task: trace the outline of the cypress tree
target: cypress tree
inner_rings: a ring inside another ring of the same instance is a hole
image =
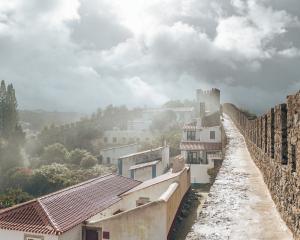
[[[15,94],[15,91],[12,84],[9,84],[7,87],[6,102],[6,109],[4,119],[4,133],[7,137],[14,133],[14,132],[18,127],[18,123],[17,106],[17,102]]]
[[[7,88],[5,83],[2,79],[0,87],[0,173],[14,167],[22,165],[22,158],[20,152],[20,148],[25,139],[25,135],[21,127],[18,122],[17,102],[14,89],[12,84],[8,84]]]
[[[4,80],[1,81],[0,90],[0,137],[4,135],[4,120],[5,116],[6,102],[6,86]]]

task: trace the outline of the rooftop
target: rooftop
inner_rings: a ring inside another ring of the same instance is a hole
[[[181,142],[180,145],[180,150],[199,150],[213,151],[217,151],[222,149],[222,144],[220,143],[209,143],[205,142],[191,141],[187,141],[185,142]]]
[[[147,167],[155,165],[159,163],[161,161],[159,160],[155,160],[157,161],[152,161],[144,163],[134,165],[129,168],[129,170],[133,170]]]
[[[137,156],[153,152],[158,151],[163,149],[165,147],[160,147],[152,149],[139,152],[123,156],[118,159],[122,159],[130,157]]]
[[[166,173],[149,180],[143,182],[122,195],[123,196],[124,196],[136,191],[150,187],[154,185],[168,180],[176,177],[180,175],[183,171],[187,171],[189,168],[187,165],[184,169],[179,172],[173,173],[170,171]]]
[[[114,174],[108,174],[70,187],[25,203],[0,211],[0,228],[2,229],[22,231],[41,234],[54,234],[59,235],[65,232],[107,208],[113,204],[121,200],[120,195],[141,184],[141,182]]]
[[[134,143],[132,144],[122,145],[120,146],[112,147],[100,150],[102,151],[106,151],[116,149],[124,148],[136,146],[140,146],[139,145],[138,143]]]

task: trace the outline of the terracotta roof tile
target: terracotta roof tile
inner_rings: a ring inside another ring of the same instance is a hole
[[[188,141],[186,142],[181,142],[180,145],[180,150],[189,150],[191,151],[196,150],[194,151],[201,150],[212,151],[221,150],[222,148],[222,144],[220,143],[210,143],[204,142],[192,141]]]
[[[111,174],[105,176],[99,177],[82,183],[42,197],[37,199],[5,210],[0,212],[0,228],[10,230],[15,230],[43,234],[54,234],[58,235],[70,229],[105,209],[120,200],[120,195],[135,187],[142,182],[116,175]]]

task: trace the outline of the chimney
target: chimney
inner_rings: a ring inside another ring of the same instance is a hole
[[[203,118],[205,115],[205,102],[200,102],[200,118]]]

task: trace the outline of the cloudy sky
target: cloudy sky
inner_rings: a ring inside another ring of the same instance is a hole
[[[194,89],[216,87],[222,89],[222,101],[229,101],[256,111],[261,111],[274,104],[284,101],[286,95],[300,89],[300,0],[140,0],[0,0],[0,78],[13,83],[16,89],[20,108],[89,112],[111,103],[116,105],[125,104],[132,106],[152,106],[160,104],[170,99],[194,98]]]

